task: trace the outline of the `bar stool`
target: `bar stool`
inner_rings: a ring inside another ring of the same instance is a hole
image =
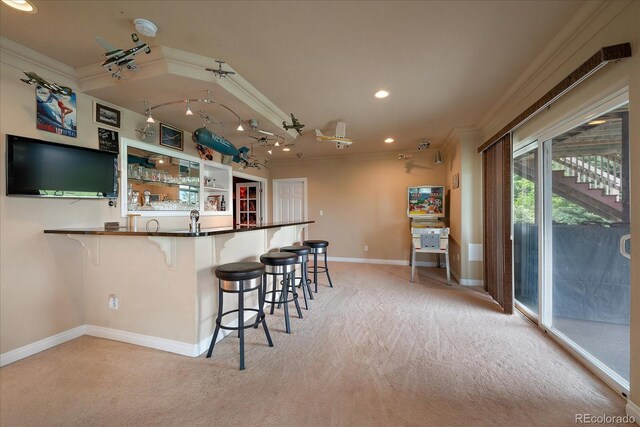
[[[326,272],[330,287],[333,287],[329,272],[327,260],[327,248],[330,242],[323,240],[304,240],[303,245],[311,248],[311,253],[313,256],[314,263],[312,269],[310,268],[307,272],[313,272],[314,277],[313,281],[315,284],[315,291],[317,294],[318,288],[318,284],[317,277],[318,273]],[[324,254],[324,265],[318,266],[317,261],[318,254]]]
[[[287,246],[280,249],[283,252],[290,252],[294,253],[298,255],[298,262],[301,267],[301,275],[299,278],[294,276],[294,280],[300,279],[300,283],[295,287],[299,287],[302,289],[305,305],[305,309],[309,310],[307,298],[307,294],[309,295],[309,299],[313,300],[314,298],[312,294],[311,289],[309,285],[311,282],[308,278],[307,274],[307,270],[308,256],[312,248],[305,246]]]
[[[237,330],[240,341],[240,370],[245,370],[244,357],[244,329],[257,327],[262,323],[269,347],[273,347],[263,310],[264,295],[261,283],[266,269],[261,263],[253,262],[240,262],[220,265],[215,270],[219,288],[218,297],[218,315],[215,321],[216,325],[214,334],[206,357],[210,359],[220,329],[231,330]],[[223,301],[225,293],[238,294],[238,309],[223,312]],[[258,294],[258,308],[244,308],[245,294],[256,290]],[[238,327],[222,326],[223,316],[238,312]],[[257,312],[256,321],[250,325],[244,326],[244,311]]]
[[[271,309],[270,313],[274,314],[274,305],[278,303],[278,308],[282,303],[284,306],[284,312],[286,333],[291,334],[288,303],[294,301],[299,318],[303,317],[298,301],[294,279],[295,273],[295,265],[298,259],[298,254],[287,252],[272,252],[264,254],[260,257],[260,262],[264,264],[265,272],[263,283],[263,292],[265,296],[265,303],[271,303]],[[267,291],[268,276],[272,276],[272,289]],[[280,274],[282,277],[282,281],[277,280]],[[276,293],[279,293],[279,298],[276,300]],[[281,282],[281,289],[276,287]],[[291,291],[291,296],[289,296],[289,288]],[[267,299],[267,295],[270,295],[270,299]]]

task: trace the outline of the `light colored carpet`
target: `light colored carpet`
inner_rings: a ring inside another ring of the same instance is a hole
[[[230,335],[217,345],[212,359],[190,358],[102,339],[82,337],[0,369],[0,421],[3,426],[38,425],[205,425],[362,426],[435,425],[548,426],[574,425],[575,413],[624,415],[625,401],[579,364],[521,315],[505,316],[483,292],[458,286],[446,287],[441,269],[420,269],[420,284],[409,283],[409,267],[332,263],[333,290],[322,284],[309,312],[304,311],[304,319],[292,318],[292,335],[285,335],[281,312],[267,317],[276,347],[267,347],[262,330],[250,330],[247,335],[246,371],[238,371],[238,339]]]

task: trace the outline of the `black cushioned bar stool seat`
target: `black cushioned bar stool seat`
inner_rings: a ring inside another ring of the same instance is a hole
[[[298,255],[290,252],[272,252],[261,255],[260,262],[264,264],[265,272],[263,283],[263,292],[265,296],[265,303],[271,303],[271,308],[270,313],[273,315],[275,304],[278,304],[278,309],[282,303],[284,306],[285,328],[287,333],[291,333],[288,303],[294,302],[299,318],[303,317],[298,301],[294,279],[295,275],[295,265],[298,260]],[[267,291],[267,275],[273,277],[271,290]],[[280,275],[283,277],[281,282],[277,279]],[[280,294],[277,298],[275,294]],[[278,290],[279,283],[281,285]],[[288,294],[291,290],[291,295]]]
[[[237,330],[240,341],[240,370],[245,369],[244,358],[244,329],[258,326],[262,323],[269,346],[273,347],[263,310],[264,298],[262,285],[265,269],[263,264],[255,262],[239,262],[220,265],[216,268],[215,273],[218,280],[218,315],[215,322],[216,326],[206,358],[211,357],[217,338],[220,329],[231,330]],[[238,294],[238,308],[234,310],[223,311],[224,293]],[[244,308],[244,302],[245,294],[257,290],[258,294],[258,308]],[[238,312],[238,327],[222,326],[223,317]],[[249,325],[244,326],[244,313],[247,311],[258,313],[255,322]]]
[[[313,266],[308,269],[308,272],[313,272],[314,277],[313,281],[315,285],[315,291],[317,294],[318,288],[318,282],[317,277],[318,273],[326,272],[330,287],[334,286],[333,285],[329,274],[329,270],[327,260],[327,249],[329,245],[329,242],[325,240],[304,240],[303,245],[311,248],[311,252],[314,261]],[[317,258],[319,254],[324,254],[324,265],[318,265]]]
[[[308,256],[311,252],[311,248],[307,246],[288,246],[280,248],[280,251],[285,252],[290,252],[294,253],[298,255],[298,262],[301,267],[301,277],[294,277],[294,280],[300,279],[300,283],[296,287],[301,287],[303,294],[305,305],[305,309],[309,310],[307,298],[307,294],[312,301],[314,298],[310,286],[311,281],[307,278],[307,270]]]

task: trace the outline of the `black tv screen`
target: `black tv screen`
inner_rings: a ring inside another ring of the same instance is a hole
[[[62,144],[47,142],[35,139],[11,135],[7,135],[7,195],[33,196],[40,197],[93,198],[117,198],[117,154],[93,149]]]

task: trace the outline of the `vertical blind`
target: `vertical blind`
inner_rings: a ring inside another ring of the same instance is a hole
[[[504,136],[494,144],[483,151],[483,176],[484,242],[484,283],[485,289],[507,314],[513,313],[512,251],[511,236],[511,133]]]

